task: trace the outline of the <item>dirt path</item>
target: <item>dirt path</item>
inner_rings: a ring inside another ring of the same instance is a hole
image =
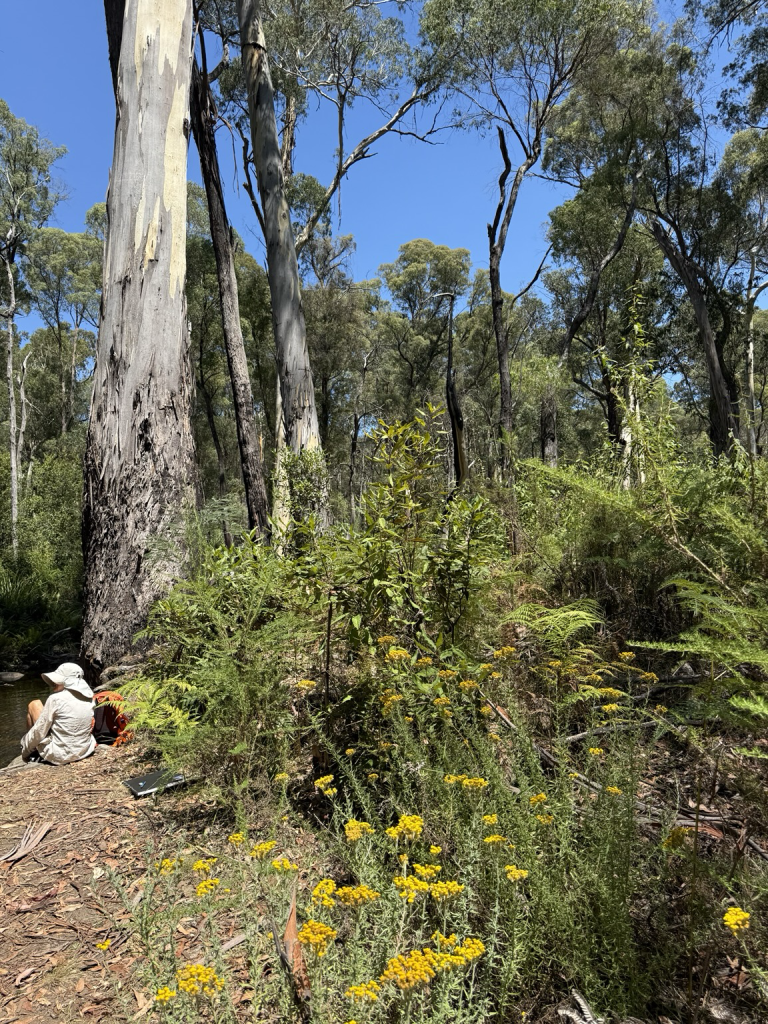
[[[131,994],[130,971],[134,958],[126,952],[126,932],[115,926],[131,916],[120,903],[109,880],[109,869],[119,870],[122,876],[143,874],[145,845],[153,829],[151,812],[141,808],[120,781],[145,770],[138,754],[130,747],[101,747],[91,759],[59,768],[37,765],[0,770],[0,857],[10,852],[21,840],[28,825],[51,825],[40,844],[16,863],[0,863],[0,1024],[66,1024],[71,1021],[126,1021],[143,1009],[143,998]],[[96,946],[109,940],[107,950]]]

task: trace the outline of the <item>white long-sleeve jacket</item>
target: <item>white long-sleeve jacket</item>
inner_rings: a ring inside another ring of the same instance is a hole
[[[51,694],[47,699],[42,712],[33,726],[21,740],[22,758],[26,761],[36,749],[45,761],[57,765],[70,763],[81,759],[92,753],[96,745],[92,734],[93,702],[77,696],[70,691],[62,690]]]

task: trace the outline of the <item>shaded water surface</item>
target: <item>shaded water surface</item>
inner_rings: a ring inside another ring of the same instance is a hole
[[[28,702],[36,698],[44,701],[52,690],[39,676],[35,677],[25,677],[11,684],[0,683],[0,767],[3,767],[20,754],[20,740],[26,731],[26,715]]]

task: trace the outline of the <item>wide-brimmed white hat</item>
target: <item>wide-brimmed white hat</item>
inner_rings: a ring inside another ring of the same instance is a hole
[[[84,679],[83,669],[75,663],[63,663],[53,672],[42,673],[42,678],[52,685],[61,685],[66,689],[74,691],[88,699],[93,699],[93,692]]]

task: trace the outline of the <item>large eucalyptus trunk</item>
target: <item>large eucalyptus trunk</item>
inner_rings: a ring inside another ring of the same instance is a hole
[[[253,156],[263,215],[268,273],[286,442],[294,453],[320,448],[320,443],[313,382],[306,340],[306,329],[301,297],[300,281],[288,203],[285,195],[283,165],[275,117],[274,96],[258,0],[237,0],[243,65],[247,86]]]
[[[185,557],[177,529],[184,510],[196,504],[197,490],[190,412],[192,389],[185,302],[186,246],[186,177],[188,138],[188,102],[192,56],[192,0],[127,0],[121,21],[122,0],[105,0],[117,111],[115,144],[107,208],[108,223],[99,334],[84,470],[84,546],[85,564],[83,656],[95,666],[108,664],[132,647],[134,635],[145,623],[150,607],[182,572]]]
[[[222,314],[222,325],[233,396],[234,411],[250,530],[257,529],[264,537],[269,535],[268,504],[254,410],[253,398],[239,313],[238,292],[231,232],[225,208],[214,132],[215,116],[209,85],[195,63],[193,67],[191,105],[192,125],[207,197],[212,241],[216,263]]]

